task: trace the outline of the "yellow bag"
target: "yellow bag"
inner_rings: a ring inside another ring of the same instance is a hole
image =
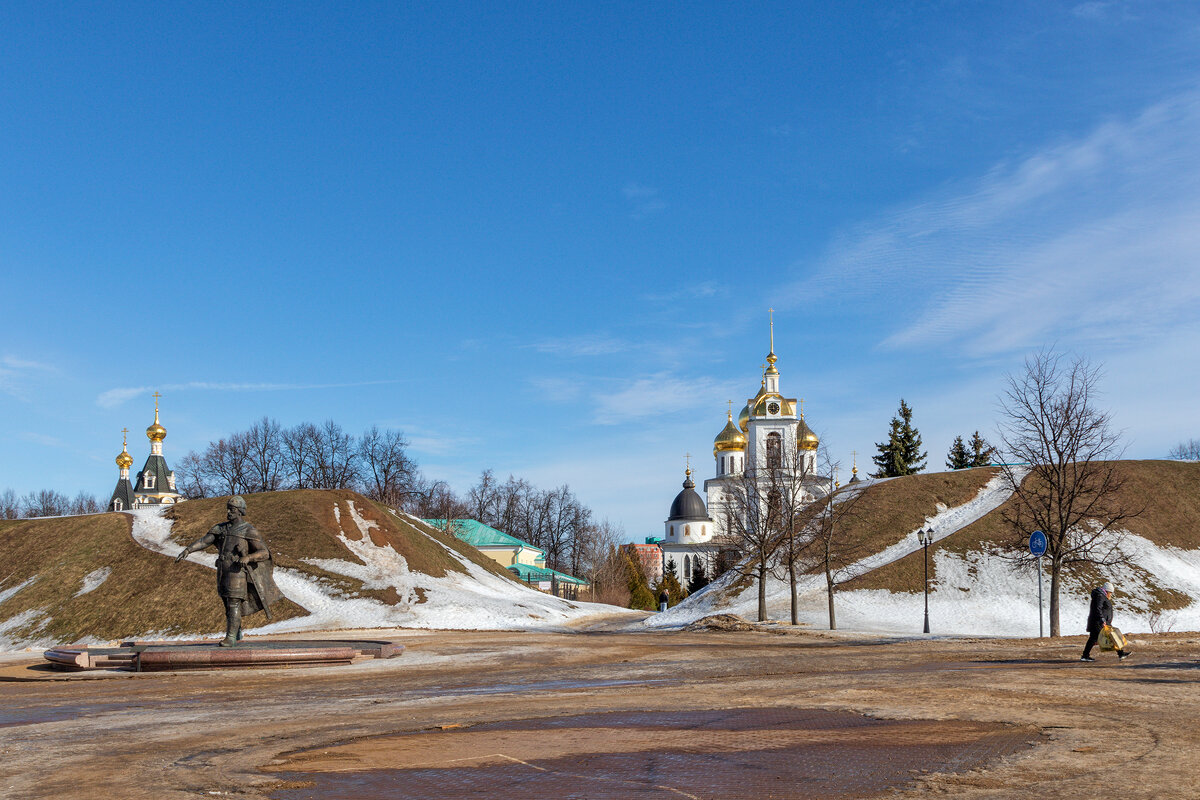
[[[1127,648],[1128,640],[1119,630],[1106,624],[1102,629],[1098,642],[1101,651],[1109,651],[1118,650],[1123,651]]]

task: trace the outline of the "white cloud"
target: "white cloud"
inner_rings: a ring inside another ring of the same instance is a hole
[[[539,352],[576,357],[608,355],[626,351],[633,347],[632,343],[602,334],[587,334],[575,336],[556,338],[526,346]]]
[[[202,391],[237,392],[252,391],[289,391],[359,387],[398,383],[396,379],[347,383],[311,384],[258,383],[239,383],[191,382],[158,386],[124,387],[111,389],[101,393],[97,398],[96,403],[103,408],[114,408],[139,395],[149,395],[155,391],[173,392]]]
[[[28,384],[37,373],[55,372],[54,368],[48,365],[7,355],[0,358],[0,392],[22,400],[28,400],[26,390]]]
[[[718,399],[730,392],[726,385],[708,377],[682,378],[667,374],[661,374],[633,380],[614,392],[595,395],[596,407],[595,423],[609,425],[656,416],[667,416],[685,410],[706,406],[720,407],[722,401]]]
[[[1015,351],[1058,339],[1072,347],[1137,342],[1151,344],[1194,317],[1200,289],[1200,166],[1194,155],[1194,143],[1200,136],[1200,92],[1192,91],[1150,107],[1133,119],[1106,122],[1082,138],[1043,148],[1016,163],[998,165],[980,179],[896,211],[843,237],[833,245],[814,278],[792,287],[788,297],[793,305],[836,291],[875,312],[902,302],[912,312],[896,316],[900,323],[882,338],[883,348],[902,350],[949,344],[972,356]]]
[[[658,188],[631,182],[622,187],[622,193],[632,207],[630,216],[634,219],[641,219],[664,210],[667,206],[666,202],[660,198]]]

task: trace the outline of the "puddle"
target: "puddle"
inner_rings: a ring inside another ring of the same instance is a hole
[[[981,767],[1005,755],[1026,750],[1037,733],[1030,728],[960,721],[882,720],[849,713],[785,708],[744,709],[590,714],[493,723],[466,728],[374,737],[297,754],[275,770],[281,786],[270,794],[276,800],[369,800],[373,798],[468,798],[493,797],[610,799],[633,798],[744,798],[789,797],[846,798],[871,795],[907,785],[921,772],[957,772]]]
[[[0,728],[60,721],[109,711],[136,707],[135,703],[109,703],[105,704],[75,704],[58,706],[13,708],[0,708]]]

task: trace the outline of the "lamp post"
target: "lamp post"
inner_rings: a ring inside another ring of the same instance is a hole
[[[929,546],[934,540],[934,532],[931,526],[926,529],[918,531],[918,538],[924,550],[924,590],[925,600],[924,623],[923,633],[930,633],[929,614],[929,593],[928,570],[928,550]]]

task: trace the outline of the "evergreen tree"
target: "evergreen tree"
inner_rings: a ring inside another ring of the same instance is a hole
[[[667,564],[666,570],[663,577],[655,588],[656,590],[656,596],[665,588],[668,593],[668,606],[672,607],[680,602],[688,596],[688,592],[680,583],[676,575],[676,565],[673,558],[669,558]]]
[[[872,458],[878,469],[873,477],[894,477],[916,473],[924,470],[927,452],[921,452],[922,441],[918,431],[912,424],[912,410],[902,398],[898,414],[891,420],[888,442],[876,444],[880,454]]]
[[[973,466],[970,456],[961,436],[956,436],[947,458],[946,467],[952,470],[958,470],[968,468]]]
[[[622,548],[627,579],[627,586],[630,593],[630,609],[655,610],[657,606],[656,599],[650,588],[647,580],[638,559],[632,558],[628,549]]]
[[[990,465],[995,449],[986,440],[981,437],[979,432],[975,430],[970,443],[970,467],[982,467]]]
[[[688,590],[689,594],[694,594],[709,584],[709,580],[707,576],[703,563],[696,563],[692,575],[688,585]]]

